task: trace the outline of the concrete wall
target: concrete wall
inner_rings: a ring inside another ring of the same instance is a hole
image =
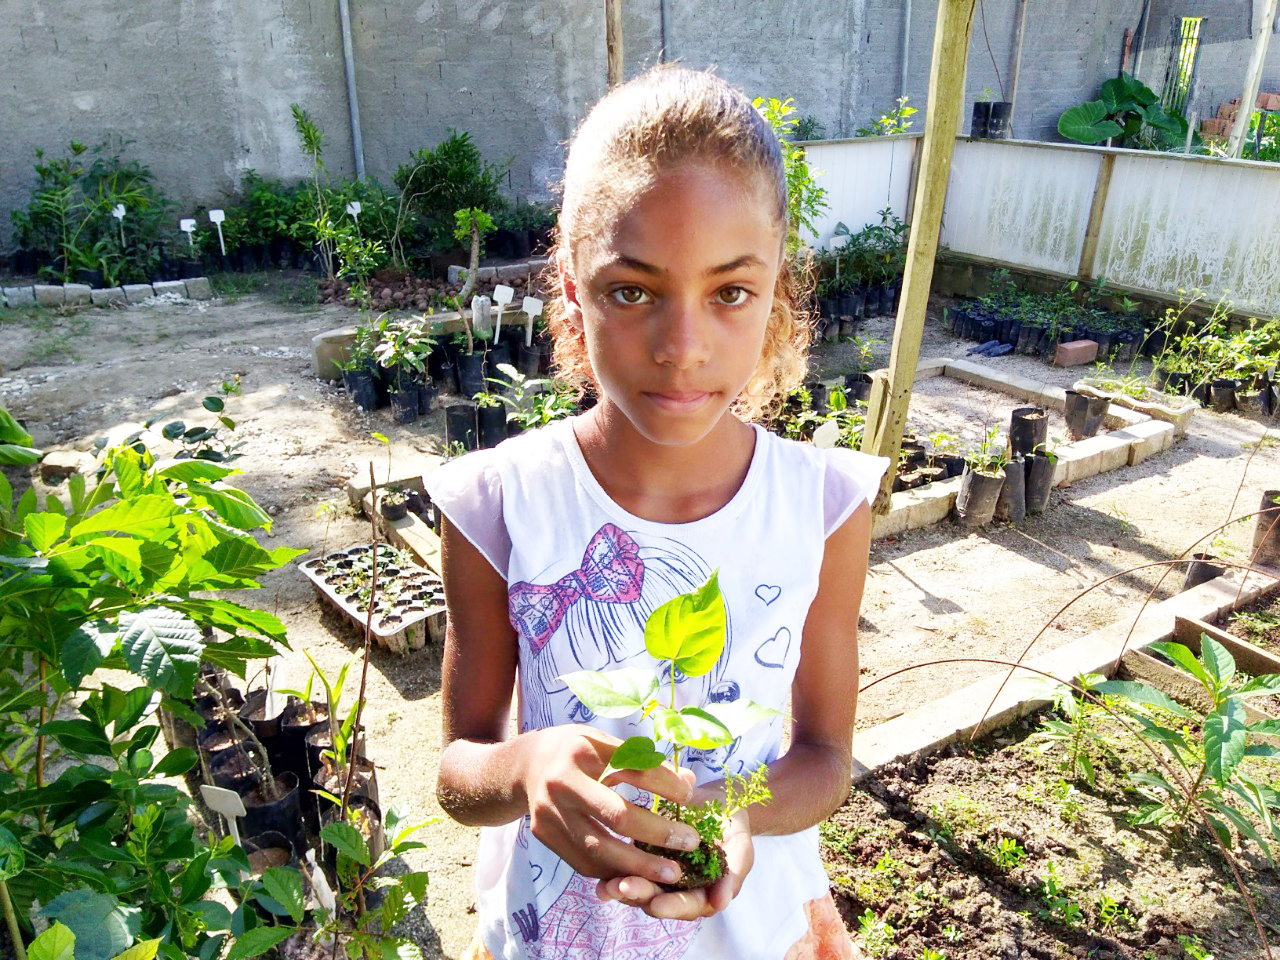
[[[60,154],[71,137],[92,144],[108,139],[152,168],[164,190],[185,205],[217,200],[235,189],[244,168],[279,177],[301,177],[308,168],[293,131],[288,105],[299,101],[326,132],[330,171],[347,176],[353,171],[336,0],[130,0],[126,3],[89,4],[60,0],[7,0],[7,28],[0,36],[0,249],[9,248],[9,211],[26,203],[35,180],[31,165],[33,147]],[[603,4],[598,0],[352,0],[352,12],[367,171],[385,181],[413,150],[437,143],[450,127],[469,132],[492,162],[511,162],[507,185],[513,197],[547,198],[561,170],[562,146],[587,108],[605,89]],[[801,113],[817,116],[831,139],[850,136],[904,92],[919,109],[914,130],[922,130],[936,3],[914,0],[905,87],[900,78],[906,4],[901,0],[625,0],[625,51],[628,76],[659,60],[665,35],[667,56],[697,66],[711,65],[752,95],[793,96]],[[1060,111],[1093,96],[1102,80],[1119,70],[1123,28],[1136,26],[1142,0],[1079,0],[1071,4],[1029,2],[1015,136],[1053,139]],[[966,89],[969,101],[989,88],[995,97],[1008,87],[1016,0],[986,0],[975,22]],[[1198,5],[1220,8],[1201,70],[1204,87],[1234,97],[1247,58],[1248,34],[1227,14],[1242,0],[1215,0]],[[1154,86],[1163,76],[1163,62],[1153,46],[1142,71]],[[1269,61],[1280,64],[1280,42]]]

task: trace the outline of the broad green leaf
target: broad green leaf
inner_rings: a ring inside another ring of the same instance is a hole
[[[241,530],[250,530],[260,528],[270,528],[272,522],[271,517],[244,492],[229,487],[215,488],[202,483],[192,482],[186,488],[195,501],[203,502],[229,524]]]
[[[225,403],[220,397],[214,396],[208,396],[203,399],[202,404],[205,409],[211,412],[220,413],[225,409]]]
[[[614,719],[626,717],[641,710],[658,689],[658,681],[650,671],[639,669],[627,668],[604,672],[592,671],[579,671],[559,677],[583,704],[598,716]]]
[[[341,822],[334,822],[324,826],[321,831],[321,839],[333,846],[338,852],[363,866],[367,867],[371,864],[369,849],[360,831],[350,824]]]
[[[198,761],[198,757],[195,751],[189,748],[177,748],[165,755],[153,768],[152,773],[157,776],[168,777],[181,775],[195,766]]]
[[[1249,726],[1248,731],[1252,734],[1259,735],[1280,736],[1280,720],[1272,719],[1260,721]]]
[[[263,926],[247,930],[237,938],[227,955],[226,960],[244,960],[262,955],[275,947],[295,932],[290,927],[267,927]]]
[[[65,517],[51,513],[34,513],[28,515],[24,521],[24,529],[33,550],[43,553],[49,549],[64,534],[67,525]]]
[[[191,620],[182,614],[162,607],[153,607],[134,614],[122,614],[119,619],[121,649],[128,666],[150,684],[176,696],[190,695],[204,647],[199,630]]]
[[[116,956],[113,960],[153,960],[162,942],[160,938],[141,941]]]
[[[143,472],[139,457],[123,455],[116,456],[113,465],[114,472],[119,490],[119,495],[122,500],[134,498],[142,493],[143,481]]]
[[[172,480],[184,483],[197,482],[215,482],[240,472],[235,468],[202,460],[185,459],[157,461],[151,470],[154,474]]]
[[[637,736],[626,739],[616,748],[608,765],[600,777],[602,781],[614,772],[621,770],[635,770],[642,771],[656,768],[666,760],[665,755],[657,750],[653,741],[647,737]]]
[[[207,930],[214,931],[228,930],[231,922],[231,914],[227,907],[220,902],[209,900],[199,900],[189,904],[185,908],[190,912],[201,917]]]
[[[207,569],[193,575],[192,579],[201,581],[215,577],[251,580],[277,567],[270,554],[249,537],[240,537],[223,541],[203,555],[203,564]]]
[[[678,710],[663,707],[654,712],[655,732],[659,738],[677,743],[688,748],[707,750],[725,746],[733,742],[734,736],[727,727],[701,707],[684,707]]]
[[[75,935],[70,928],[57,921],[33,941],[27,948],[27,960],[75,960]]]
[[[4,407],[0,405],[0,441],[7,443],[29,444],[33,442],[33,438]]]
[[[1280,759],[1280,748],[1275,747],[1263,744],[1252,744],[1246,747],[1244,755],[1248,757],[1267,759]],[[1248,732],[1253,732],[1251,728]]]
[[[0,465],[19,466],[24,466],[36,463],[43,457],[43,452],[37,449],[18,444],[6,443],[0,443]]]
[[[1245,727],[1243,706],[1237,700],[1226,700],[1215,711],[1205,718],[1203,730],[1206,769],[1219,785],[1225,784],[1245,755],[1247,735]]]
[[[738,738],[758,723],[778,717],[786,717],[781,712],[745,699],[730,702],[707,704],[705,711],[728,729],[732,737]]]
[[[419,946],[411,941],[400,938],[383,937],[380,942],[382,960],[422,960],[423,955]]]
[[[1206,670],[1204,665],[1186,645],[1170,642],[1158,641],[1150,644],[1147,649],[1156,652],[1165,657],[1191,675],[1208,690],[1215,690],[1216,686],[1212,677]]]
[[[187,598],[182,601],[182,608],[196,618],[228,633],[237,633],[245,630],[281,641],[285,640],[286,628],[278,618],[267,612],[248,609],[224,600]],[[210,645],[211,650],[223,642]]]
[[[683,675],[691,678],[706,675],[714,667],[724,648],[727,625],[727,617],[716,571],[703,586],[689,593],[678,596],[655,610],[645,625],[645,647],[654,659],[673,661]]]
[[[110,960],[129,947],[140,931],[141,921],[139,908],[123,906],[113,895],[80,888],[60,894],[40,911],[42,916],[65,924],[75,936],[75,948],[76,960]]]
[[[1096,692],[1105,695],[1124,697],[1135,702],[1168,710],[1184,718],[1192,719],[1193,715],[1177,701],[1157,689],[1142,683],[1131,681],[1108,680],[1097,685]]]
[[[261,879],[266,892],[283,907],[292,920],[296,923],[302,922],[304,910],[304,894],[301,876],[297,870],[281,867],[273,867],[264,872]]]
[[[1095,144],[1120,135],[1124,132],[1122,127],[1108,117],[1109,110],[1102,100],[1096,100],[1083,103],[1069,108],[1060,116],[1057,127],[1058,131],[1064,138],[1086,144]]]
[[[101,729],[87,720],[56,720],[45,723],[37,730],[41,735],[53,737],[59,744],[72,753],[90,756],[113,756],[111,746]]]
[[[85,677],[93,673],[115,648],[119,635],[106,621],[99,620],[82,624],[68,636],[63,645],[61,660],[62,673],[72,689],[78,689]]]
[[[117,502],[95,513],[72,528],[71,537],[77,540],[84,540],[101,533],[114,532],[129,534],[148,538],[168,529],[172,524],[172,518],[182,510],[170,497],[158,495],[144,495],[133,500]]]
[[[1280,693],[1280,674],[1268,674],[1252,677],[1234,692],[1234,696],[1247,697],[1262,696],[1270,694]]]
[[[25,855],[21,845],[15,836],[4,827],[0,826],[0,881],[6,881],[18,875],[25,867]]]
[[[91,555],[101,559],[108,570],[124,583],[131,584],[138,580],[142,573],[142,561],[141,546],[147,542],[125,537],[103,537],[89,542],[87,546]]]
[[[1201,660],[1207,673],[1215,680],[1215,689],[1220,689],[1228,684],[1236,672],[1236,666],[1234,660],[1229,652],[1223,645],[1206,634],[1201,634]]]

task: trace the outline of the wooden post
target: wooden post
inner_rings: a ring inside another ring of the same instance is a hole
[[[921,156],[921,174],[915,196],[910,240],[884,401],[868,412],[862,448],[896,462],[918,361],[955,140],[964,102],[964,79],[976,0],[939,0],[928,96],[928,112]],[[881,515],[889,511],[894,469],[887,471],[873,509]]]
[[[623,82],[623,37],[622,0],[604,0],[606,27],[607,71],[607,87],[611,88]]]
[[[1104,215],[1116,154],[1109,152],[1102,155],[1098,172],[1077,273],[1079,279],[1086,282],[1091,281],[1094,270],[1102,220]]]
[[[1229,139],[1227,153],[1229,157],[1238,158],[1242,155],[1243,144],[1247,134],[1249,121],[1254,109],[1261,81],[1268,46],[1277,12],[1278,0],[1267,0],[1254,43],[1251,59],[1247,70],[1245,88],[1234,120]]]

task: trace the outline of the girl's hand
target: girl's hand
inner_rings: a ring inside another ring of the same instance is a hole
[[[603,900],[618,900],[642,910],[654,918],[689,920],[710,916],[725,909],[737,895],[754,862],[754,855],[748,810],[741,810],[725,824],[724,836],[720,843],[726,854],[727,866],[726,874],[709,887],[692,890],[666,892],[657,884],[641,876],[630,876],[604,880],[597,886],[597,895]],[[701,802],[705,796],[690,802]]]
[[[582,875],[607,880],[621,876],[653,884],[677,881],[680,871],[677,862],[642,851],[617,836],[665,847],[689,850],[698,846],[698,835],[692,827],[672,821],[624,799],[608,785],[624,782],[682,804],[687,803],[694,784],[691,771],[677,772],[667,764],[648,771],[617,771],[601,784],[598,779],[621,740],[584,725],[562,725],[531,732],[522,777],[533,835]]]

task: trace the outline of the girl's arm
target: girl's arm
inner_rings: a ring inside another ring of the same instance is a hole
[[[623,800],[615,791],[597,781],[620,740],[593,728],[580,725],[556,726],[508,738],[511,699],[517,664],[517,638],[507,616],[507,584],[477,549],[446,520],[442,536],[442,566],[448,622],[442,672],[443,744],[437,788],[440,806],[455,819],[470,825],[499,825],[530,815],[532,834],[583,875],[599,878],[631,875],[668,883],[679,875],[675,861],[642,852],[609,833],[679,849],[693,849],[698,843],[697,832]],[[623,781],[683,803],[693,783],[666,766],[642,773],[625,772],[608,779],[610,784]]]
[[[735,897],[752,863],[751,835],[796,833],[825,819],[844,801],[850,791],[852,759],[851,746],[859,678],[857,626],[868,561],[871,527],[871,508],[865,503],[826,539],[818,589],[804,626],[800,662],[793,682],[791,702],[792,724],[789,751],[769,766],[768,784],[773,797],[769,804],[749,808],[727,829],[724,844],[730,872],[708,890],[663,893],[641,878],[631,877],[610,880],[598,885],[601,895],[640,906],[656,916],[689,919],[722,911]],[[694,803],[705,798],[705,790],[719,790],[719,784],[709,784],[695,791]]]

